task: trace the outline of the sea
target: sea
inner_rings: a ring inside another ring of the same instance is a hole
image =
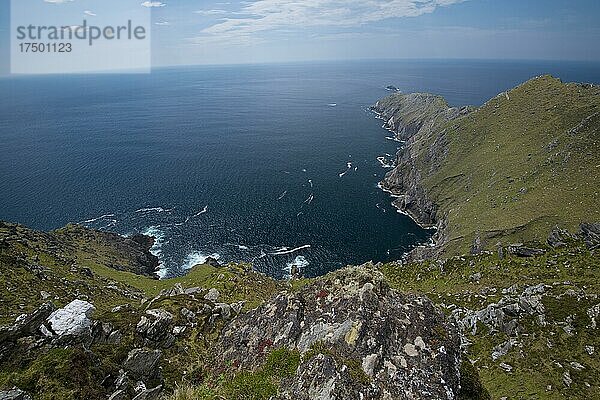
[[[372,60],[275,64],[155,68],[151,74],[13,76],[0,79],[0,219],[48,231],[73,223],[126,235],[142,233],[156,237],[152,252],[161,258],[160,278],[179,276],[211,256],[222,262],[248,262],[258,271],[284,279],[295,265],[309,278],[349,265],[396,260],[416,246],[429,244],[433,231],[422,228],[391,205],[393,199],[377,186],[389,169],[377,157],[391,158],[403,144],[394,141],[368,107],[389,93],[389,84],[404,92],[429,92],[444,95],[451,105],[480,105],[495,95],[539,74],[551,74],[566,81],[600,83],[600,64],[578,62],[442,60]]]

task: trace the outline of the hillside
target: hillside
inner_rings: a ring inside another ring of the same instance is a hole
[[[600,177],[600,87],[580,84],[566,84],[548,75],[529,81],[492,99],[479,108],[452,109],[441,97],[422,94],[407,95],[396,93],[378,102],[373,108],[386,122],[385,127],[396,133],[399,139],[406,141],[399,153],[396,168],[386,176],[382,186],[400,196],[394,203],[423,224],[438,226],[438,250],[447,255],[457,255],[473,251],[496,250],[497,244],[544,242],[552,229],[556,226],[574,231],[582,222],[600,221],[600,199],[598,189]]]
[[[275,400],[310,399],[335,400],[444,399],[453,400],[597,398],[600,388],[600,256],[600,222],[597,192],[600,88],[567,83],[541,76],[499,96],[479,108],[451,108],[442,97],[426,94],[393,94],[373,107],[404,143],[397,156],[397,164],[381,184],[397,196],[393,203],[425,225],[436,225],[436,246],[418,248],[407,259],[385,264],[350,266],[315,279],[273,280],[243,263],[197,265],[180,278],[157,280],[153,274],[160,261],[149,252],[154,238],[141,235],[126,237],[73,225],[50,232],[39,232],[14,223],[0,222],[0,400],[100,400]]]

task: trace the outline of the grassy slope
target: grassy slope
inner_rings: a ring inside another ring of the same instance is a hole
[[[107,398],[100,384],[107,371],[117,373],[129,350],[135,346],[135,328],[148,303],[142,305],[142,300],[152,298],[164,289],[171,289],[178,283],[184,287],[218,288],[221,301],[230,303],[241,300],[246,301],[246,308],[255,307],[281,289],[285,285],[260,274],[255,273],[245,264],[233,264],[219,268],[203,265],[196,266],[184,277],[160,281],[126,272],[114,270],[106,265],[117,264],[127,268],[128,259],[114,252],[113,244],[79,238],[77,243],[62,241],[61,234],[37,232],[18,225],[0,223],[0,325],[11,324],[19,314],[30,312],[49,300],[59,307],[77,298],[88,300],[96,306],[95,319],[112,324],[125,335],[120,345],[96,345],[91,349],[99,359],[78,347],[37,351],[16,354],[0,364],[0,389],[16,386],[35,394],[40,399],[94,399]],[[162,368],[167,390],[173,390],[176,382],[181,382],[184,375],[193,380],[203,375],[205,370],[211,367],[212,342],[218,335],[222,322],[211,325],[200,324],[163,354]],[[203,301],[193,300],[186,295],[164,298],[152,303],[152,308],[162,308],[171,312],[175,317],[175,323],[182,318],[180,311],[184,307],[196,312],[203,307]],[[118,312],[111,311],[116,305],[129,305]],[[51,294],[47,300],[42,298],[41,291]]]
[[[113,269],[106,265],[113,264],[127,266],[128,259],[119,257],[114,251],[113,247],[95,240],[75,243],[62,242],[59,235],[40,233],[21,226],[12,224],[0,227],[0,238],[7,236],[11,229],[16,229],[16,235],[20,236],[20,241],[11,241],[8,247],[0,248],[0,324],[13,322],[18,315],[31,311],[47,301],[52,300],[58,307],[65,304],[76,298],[86,297],[98,308],[99,312],[108,310],[117,305],[132,302],[138,304],[142,298],[150,298],[156,296],[162,289],[170,289],[178,282],[185,288],[195,287],[216,288],[220,291],[223,301],[232,302],[242,300],[248,301],[246,307],[253,307],[278,290],[280,284],[265,276],[253,273],[248,265],[237,264],[219,268],[204,265],[195,267],[184,277],[159,281],[151,278]],[[31,266],[41,266],[42,275],[37,275]],[[45,301],[41,296],[42,291],[48,292],[52,297]],[[88,276],[82,271],[88,267],[94,276]]]
[[[530,81],[491,100],[475,112],[451,122],[444,127],[450,144],[448,155],[441,169],[430,175],[425,154],[430,138],[425,138],[421,148],[422,159],[419,166],[424,173],[424,185],[429,195],[448,218],[448,231],[450,235],[449,254],[466,253],[476,237],[480,236],[488,248],[493,248],[498,241],[511,242],[544,241],[552,227],[558,225],[572,230],[582,222],[600,221],[600,201],[598,185],[600,179],[600,88],[564,83],[551,77],[545,76]]]
[[[467,348],[467,356],[475,363],[484,384],[494,399],[545,399],[596,398],[600,390],[600,360],[597,352],[600,347],[600,337],[597,329],[591,329],[587,309],[597,304],[600,291],[600,257],[583,246],[574,246],[567,249],[553,250],[542,256],[528,259],[516,258],[499,259],[496,255],[486,255],[452,258],[443,262],[433,261],[405,265],[387,264],[382,267],[382,271],[393,286],[402,291],[423,293],[444,308],[450,305],[479,310],[499,300],[503,290],[517,284],[519,288],[544,283],[554,286],[542,300],[546,310],[547,326],[540,326],[532,317],[524,319],[521,323],[525,331],[516,338],[522,346],[511,349],[506,356],[494,361],[490,358],[494,347],[511,339],[503,332],[491,332],[481,326],[477,335],[465,334],[472,345]],[[574,336],[567,335],[561,325],[570,315],[573,319],[573,325],[576,331]],[[563,373],[570,372],[573,383],[567,388],[563,382]],[[498,366],[502,361],[514,367],[513,372],[507,373]],[[577,371],[569,366],[571,362],[578,362],[584,366],[583,371]],[[563,294],[570,289],[587,297],[576,297]],[[586,345],[595,347],[596,353],[590,356],[585,350]],[[476,273],[481,273],[481,280],[475,283],[470,277]],[[449,314],[452,308],[445,308]]]

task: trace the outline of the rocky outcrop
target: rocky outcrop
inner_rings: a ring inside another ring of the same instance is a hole
[[[222,364],[231,363],[241,369],[254,369],[264,361],[266,355],[278,348],[296,350],[302,354],[302,360],[294,376],[280,388],[278,399],[432,399],[453,399],[460,389],[460,341],[457,328],[442,315],[427,298],[415,295],[405,295],[392,290],[378,271],[367,266],[343,269],[318,280],[295,293],[284,292],[253,311],[240,315],[225,327],[218,345],[221,350],[219,360]]]
[[[22,337],[33,335],[37,333],[42,325],[55,309],[54,305],[51,303],[46,303],[31,313],[29,314],[23,314],[17,318],[13,325],[0,327],[0,345],[9,342],[13,342]]]
[[[159,260],[157,256],[153,255],[150,251],[155,241],[154,237],[138,234],[130,237],[126,237],[110,232],[98,231],[90,229],[77,225],[69,225],[66,227],[50,233],[60,240],[65,240],[72,245],[80,246],[86,248],[97,248],[102,258],[106,258],[107,265],[118,270],[131,272],[140,275],[156,278],[156,271],[159,265]]]
[[[25,392],[17,388],[12,388],[14,389],[4,391],[0,391],[0,400],[32,400],[31,396]]]
[[[385,121],[383,127],[394,133],[396,138],[405,143],[397,154],[396,166],[388,173],[380,184],[382,189],[393,194],[395,198],[392,204],[402,212],[406,213],[423,226],[438,228],[437,240],[443,239],[443,231],[444,227],[443,216],[438,216],[437,207],[428,197],[422,183],[422,179],[439,167],[448,150],[448,144],[443,127],[447,122],[464,115],[473,110],[469,107],[458,108],[450,106],[442,97],[424,93],[401,94],[395,93],[379,101],[371,108],[379,117]],[[418,160],[417,153],[424,153],[427,163],[426,169],[421,165],[417,164]]]

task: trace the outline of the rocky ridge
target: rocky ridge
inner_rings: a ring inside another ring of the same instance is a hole
[[[383,127],[393,132],[403,143],[397,154],[395,166],[381,182],[381,187],[395,196],[394,205],[423,226],[436,226],[435,247],[418,247],[411,255],[416,259],[463,254],[472,249],[476,251],[496,250],[497,245],[507,246],[513,243],[543,242],[554,227],[573,230],[582,223],[600,220],[599,194],[596,188],[600,145],[598,141],[600,94],[598,86],[581,84],[566,84],[547,75],[533,79],[492,99],[480,107],[450,107],[442,97],[423,93],[405,94],[395,93],[377,102],[371,109],[384,121]]]

